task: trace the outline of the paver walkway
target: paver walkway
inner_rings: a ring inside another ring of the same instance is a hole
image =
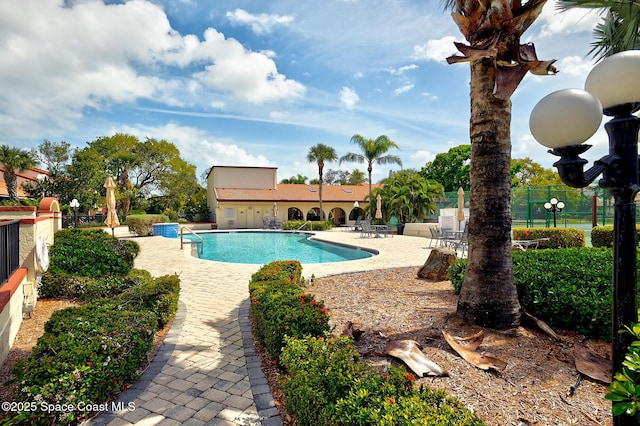
[[[269,426],[282,424],[254,349],[248,314],[249,301],[248,288],[250,277],[261,265],[232,264],[202,260],[190,256],[189,250],[180,250],[179,240],[160,237],[135,238],[141,248],[134,267],[147,270],[154,276],[177,273],[181,280],[181,291],[178,312],[171,328],[160,350],[138,382],[119,397],[113,410],[101,413],[91,423],[97,425],[260,425]],[[418,266],[424,263],[430,252],[425,238],[396,236],[392,238],[360,239],[357,233],[334,231],[316,233],[319,238],[378,250],[381,254],[368,259],[338,263],[303,265],[304,277],[317,277],[346,272],[404,266]]]

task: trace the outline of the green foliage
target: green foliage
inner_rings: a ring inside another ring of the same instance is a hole
[[[611,249],[582,247],[553,250],[534,250],[523,252],[517,251],[513,252],[514,276],[521,303],[528,311],[553,326],[574,330],[589,337],[611,340],[611,318],[612,296],[611,282],[613,257]],[[467,259],[459,259],[448,270],[455,293],[459,293],[463,282]]]
[[[255,273],[251,277],[251,283],[257,283],[269,281],[276,281],[291,284],[303,284],[302,270],[302,266],[299,261],[293,260],[278,260],[264,265]]]
[[[39,296],[47,298],[62,298],[77,299],[85,301],[92,301],[101,298],[111,297],[121,293],[130,288],[152,280],[153,279],[147,271],[141,270],[133,269],[126,275],[108,275],[97,277],[85,277],[67,274],[68,273],[54,273],[50,270],[43,274],[41,287],[39,289]]]
[[[428,163],[421,169],[420,173],[425,179],[432,180],[440,183],[443,187],[443,192],[451,192],[456,191],[461,187],[467,192],[470,188],[470,166],[469,162],[471,158],[471,145],[460,145],[450,149],[445,153],[438,153],[433,161]]]
[[[156,223],[164,223],[169,222],[169,217],[163,214],[146,214],[144,215],[130,215],[127,217],[126,224],[128,225],[130,232],[131,232],[139,236],[148,236],[153,234],[153,230],[152,225]]]
[[[331,425],[452,425],[484,425],[479,418],[464,408],[460,402],[447,396],[442,390],[433,391],[425,388],[414,389],[413,384],[415,377],[403,368],[391,366],[383,377],[359,358],[359,355],[350,337],[331,337],[326,335],[301,339],[286,338],[286,345],[281,354],[281,364],[288,373],[283,385],[287,410],[294,415],[300,424]]]
[[[256,336],[269,352],[271,357],[277,360],[284,342],[284,337],[289,336],[301,338],[308,335],[318,336],[329,330],[328,320],[329,318],[322,302],[317,302],[312,295],[304,293],[299,285],[303,282],[300,263],[296,261],[276,261],[265,265],[253,275],[249,286],[251,298],[251,311]]]
[[[419,221],[436,212],[436,202],[440,201],[444,195],[442,185],[433,180],[427,180],[415,170],[406,169],[395,173],[383,181],[384,185],[375,189],[373,195],[374,201],[379,194],[381,197],[383,218],[387,223],[393,215],[401,223],[406,223]],[[372,201],[371,208],[375,209],[376,203]]]
[[[513,240],[530,240],[548,238],[548,241],[540,241],[538,249],[552,248],[560,248],[581,247],[585,247],[585,231],[580,229],[570,228],[513,228]]]
[[[125,384],[133,382],[138,376],[152,345],[157,320],[153,312],[121,310],[119,306],[111,304],[91,304],[80,307],[68,308],[54,313],[45,326],[45,333],[34,348],[31,356],[14,370],[20,384],[16,389],[18,400],[50,405],[67,404],[77,407],[82,404],[100,404],[120,392]],[[12,420],[25,424],[76,424],[89,415],[88,411],[37,410],[18,413]]]
[[[166,275],[151,280],[143,281],[138,285],[132,287],[113,298],[104,300],[105,304],[111,302],[118,305],[122,308],[133,310],[144,310],[152,312],[157,319],[157,328],[162,329],[173,317],[177,311],[180,288],[180,278],[176,275]]]
[[[290,220],[283,222],[282,227],[283,230],[289,230],[320,231],[324,231],[332,229],[335,227],[331,220],[319,221]]]
[[[591,229],[591,240],[592,246],[597,247],[613,247],[614,235],[614,226],[598,226]],[[637,244],[640,243],[640,227],[636,225],[636,240]]]
[[[72,228],[58,231],[55,235],[55,242],[50,249],[50,264],[49,269],[52,275],[64,274],[88,277],[97,277],[110,274],[117,275],[126,275],[132,267],[134,259],[139,252],[138,244],[130,240],[119,240],[100,230],[82,230]]]
[[[640,325],[635,323],[620,332],[633,334],[634,340],[626,352],[625,359],[622,363],[622,371],[616,372],[614,379],[608,388],[608,392],[605,397],[613,402],[612,411],[615,416],[630,416],[635,417],[636,421],[640,424]]]

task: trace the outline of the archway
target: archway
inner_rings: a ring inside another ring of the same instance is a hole
[[[349,220],[355,221],[359,217],[364,218],[365,216],[364,210],[363,209],[359,207],[356,207],[352,209],[349,214]]]
[[[314,207],[307,212],[306,220],[313,221],[320,221],[320,210],[318,207]]]
[[[304,216],[303,212],[299,209],[295,207],[289,207],[288,210],[287,214],[288,220],[303,220]]]
[[[332,221],[334,225],[338,226],[339,225],[344,225],[346,221],[346,215],[345,211],[341,208],[339,207],[335,207],[330,211],[329,216],[329,220],[331,220]]]

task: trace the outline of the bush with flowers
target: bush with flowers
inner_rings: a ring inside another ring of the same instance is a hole
[[[298,284],[302,283],[301,266],[298,261],[277,261],[263,266],[258,272],[253,275],[250,285],[251,306],[250,311],[255,334],[260,343],[267,349],[272,359],[278,360],[285,336],[301,338],[309,335],[318,336],[329,330],[328,317],[324,304],[315,300],[313,296],[304,292]]]
[[[547,240],[539,241],[538,249],[553,248],[560,248],[581,247],[585,247],[585,231],[580,229],[570,228],[513,228],[513,240],[534,240],[549,239]]]
[[[327,425],[385,425],[389,426],[404,425],[483,425],[482,420],[468,410],[456,399],[447,396],[446,392],[423,387],[415,388],[413,375],[401,367],[390,366],[383,376],[373,368],[362,361],[350,337],[333,337],[326,335],[301,339],[287,338],[281,356],[281,366],[286,369],[287,375],[283,385],[287,409],[300,424]]]

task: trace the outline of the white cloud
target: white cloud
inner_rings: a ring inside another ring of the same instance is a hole
[[[437,40],[430,40],[423,44],[414,46],[414,53],[412,58],[416,60],[430,60],[438,62],[445,62],[447,57],[453,55],[457,51],[453,43],[461,40],[451,36],[447,36]]]
[[[423,167],[426,163],[434,160],[436,154],[423,150],[419,150],[410,155],[413,164],[419,164]]]
[[[561,71],[563,75],[568,75],[574,77],[578,77],[585,78],[594,66],[594,63],[589,59],[577,56],[570,56],[560,59],[556,65]]]
[[[407,71],[413,70],[418,68],[418,65],[414,64],[410,64],[412,65],[403,66],[399,68],[395,69],[389,69],[387,70],[390,74],[395,75],[401,75],[405,73]]]
[[[294,21],[294,17],[292,16],[268,14],[262,14],[254,15],[242,9],[236,9],[235,11],[226,13],[226,16],[233,25],[246,25],[251,27],[252,31],[258,34],[266,34],[271,32],[274,26],[279,25],[287,25]]]
[[[557,34],[565,34],[585,32],[591,33],[596,26],[599,16],[600,11],[574,8],[561,13],[556,6],[557,0],[549,1],[544,7],[537,20],[538,24],[542,24],[539,37],[544,37],[557,36]]]
[[[342,87],[340,94],[340,100],[344,106],[348,109],[354,109],[355,105],[360,99],[358,95],[355,90],[347,87]]]
[[[415,86],[414,84],[407,84],[394,90],[393,93],[395,95],[399,95],[407,92],[412,90]]]

